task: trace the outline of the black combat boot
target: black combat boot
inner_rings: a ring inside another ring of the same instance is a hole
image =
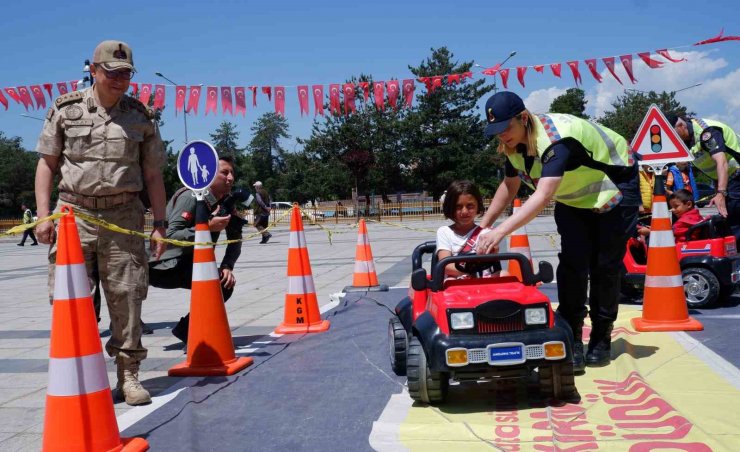
[[[569,322],[574,336],[573,361],[573,369],[575,375],[581,375],[585,373],[584,346],[582,339],[583,321]]]
[[[607,321],[593,321],[591,333],[587,352],[585,360],[587,366],[592,367],[602,367],[611,363],[611,334],[613,327],[613,322]]]

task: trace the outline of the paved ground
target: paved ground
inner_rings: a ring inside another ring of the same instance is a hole
[[[46,247],[16,247],[14,239],[1,239],[0,244],[0,289],[4,295],[0,300],[0,318],[3,326],[0,330],[0,450],[37,450],[41,442],[47,374],[49,329],[51,312],[46,291]],[[245,243],[242,256],[236,268],[237,289],[227,308],[237,353],[254,355],[259,364],[261,349],[269,348],[274,339],[263,337],[282,321],[284,300],[288,229],[277,228],[270,243],[260,246],[255,238]],[[144,320],[155,329],[154,335],[144,337],[144,344],[149,350],[149,357],[143,364],[142,380],[156,398],[152,406],[133,409],[122,403],[115,404],[121,430],[130,428],[138,434],[145,423],[135,424],[143,417],[177,395],[177,389],[198,384],[199,379],[182,379],[166,377],[167,369],[184,358],[183,346],[169,333],[171,328],[188,307],[190,292],[183,290],[162,290],[152,288],[144,307]],[[351,283],[356,241],[356,229],[341,225],[328,225],[334,232],[331,246],[326,231],[306,225],[306,233],[317,292],[320,306],[332,301],[332,296]],[[391,286],[407,286],[410,267],[410,253],[417,244],[434,238],[434,230],[446,222],[434,221],[402,223],[409,229],[369,223],[369,236],[380,281]],[[696,336],[717,352],[728,356],[735,365],[740,365],[740,352],[730,330],[740,316],[740,309],[733,300],[731,306],[695,314],[702,317],[709,330]],[[551,217],[538,218],[528,227],[535,260],[547,260],[556,263],[559,244]],[[104,308],[100,334],[106,339],[108,319]],[[109,380],[115,382],[112,362],[108,360]],[[263,409],[282,409],[282,405],[271,405]],[[385,337],[377,339],[383,342],[382,351],[385,352]]]

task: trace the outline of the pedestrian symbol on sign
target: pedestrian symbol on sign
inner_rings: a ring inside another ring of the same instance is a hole
[[[203,141],[193,141],[185,146],[180,152],[178,156],[177,163],[178,175],[182,183],[188,188],[197,192],[201,192],[208,188],[215,178],[215,171],[218,166],[218,156],[214,148],[210,143]]]

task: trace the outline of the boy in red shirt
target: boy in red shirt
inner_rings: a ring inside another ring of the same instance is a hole
[[[690,227],[704,220],[700,213],[698,208],[695,207],[693,194],[689,191],[685,189],[678,189],[669,197],[668,201],[672,212],[677,218],[672,227],[676,242],[682,242],[686,241],[686,233]]]

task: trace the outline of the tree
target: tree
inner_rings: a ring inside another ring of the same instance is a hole
[[[18,216],[21,204],[25,203],[30,207],[35,204],[34,187],[34,175],[38,158],[36,154],[25,150],[22,146],[22,139],[18,137],[8,138],[0,131],[0,159],[3,163],[0,167],[0,210],[3,215],[9,215]]]
[[[550,112],[555,113],[571,114],[586,119],[590,118],[585,113],[587,101],[585,98],[585,91],[579,88],[570,88],[563,94],[555,98],[550,105]]]
[[[258,119],[251,129],[253,136],[248,146],[251,157],[252,164],[257,176],[263,180],[272,179],[275,175],[277,170],[284,170],[284,163],[286,151],[281,145],[280,140],[290,138],[288,132],[289,128],[287,120],[282,116],[275,113],[266,113],[258,118]]]
[[[239,148],[237,143],[240,134],[236,129],[236,125],[228,121],[223,121],[215,132],[210,135],[213,144],[219,156],[229,156],[234,158],[245,150]]]
[[[605,112],[603,116],[596,121],[620,134],[629,141],[634,137],[651,104],[656,104],[665,115],[673,114],[680,115],[687,115],[686,107],[682,106],[675,98],[675,92],[664,92],[658,93],[651,91],[648,93],[630,90],[625,90],[624,94],[618,97],[616,101],[612,104],[615,110]]]
[[[450,83],[448,78],[447,83],[431,92],[416,96],[417,105],[404,120],[403,138],[413,177],[437,198],[453,180],[463,178],[472,180],[485,189],[492,189],[496,184],[497,169],[492,158],[495,153],[484,136],[485,122],[476,105],[493,88],[482,80],[475,81],[465,80],[457,84]],[[431,48],[432,55],[415,67],[409,65],[409,69],[417,78],[437,76],[443,74],[462,74],[471,70],[473,62],[456,62],[452,53],[445,47],[437,49]]]

